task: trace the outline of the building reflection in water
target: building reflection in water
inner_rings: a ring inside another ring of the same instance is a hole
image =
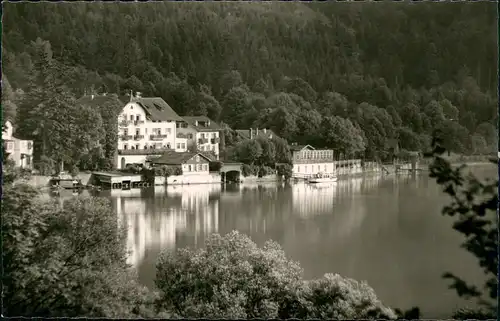
[[[130,252],[128,263],[135,267],[140,265],[149,251],[158,252],[163,249],[174,249],[178,240],[182,239],[183,246],[188,245],[196,246],[208,235],[218,230],[219,198],[212,195],[220,193],[220,185],[193,185],[189,186],[156,187],[152,189],[142,190],[137,189],[127,191],[117,190],[109,191],[109,196],[113,203],[117,213],[120,224],[127,227],[127,246]]]
[[[343,179],[331,184],[311,184],[301,183],[292,185],[292,200],[294,216],[300,218],[301,222],[293,219],[294,224],[287,229],[287,238],[291,244],[295,238],[299,238],[312,245],[318,242],[325,242],[327,237],[329,244],[337,244],[346,242],[348,237],[355,231],[360,228],[367,214],[366,194],[377,188],[382,181],[379,176]]]

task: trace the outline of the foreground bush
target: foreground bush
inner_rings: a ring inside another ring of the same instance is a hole
[[[302,270],[298,263],[288,260],[279,245],[274,242],[267,242],[261,249],[247,237],[235,231],[222,237],[215,234],[210,237],[206,244],[206,248],[197,250],[181,249],[174,253],[165,251],[158,260],[156,284],[160,292],[160,300],[162,308],[173,311],[186,318],[364,318],[395,318],[394,313],[379,302],[373,290],[366,284],[338,276],[328,275],[321,279],[307,282],[302,280]]]
[[[125,235],[117,223],[116,216],[106,200],[95,198],[78,198],[65,202],[64,207],[52,202],[43,202],[39,200],[37,191],[24,184],[7,184],[3,185],[2,216],[2,250],[3,268],[2,283],[3,315],[10,316],[45,317],[154,317],[158,312],[152,309],[156,296],[138,284],[135,276],[126,264]]]
[[[476,298],[478,305],[478,309],[462,309],[454,313],[453,318],[462,318],[493,319],[497,317],[498,303],[498,217],[497,211],[498,205],[498,177],[491,179],[480,180],[472,175],[466,175],[463,171],[465,165],[458,167],[452,166],[445,156],[446,150],[439,134],[433,141],[433,150],[431,154],[433,161],[429,166],[430,177],[435,178],[437,183],[442,187],[444,192],[451,198],[451,203],[443,208],[442,214],[447,216],[454,217],[453,229],[463,235],[464,240],[461,246],[476,257],[479,264],[488,280],[481,286],[469,283],[451,272],[444,273],[442,277],[451,281],[450,288],[455,290],[459,296],[467,299]],[[490,160],[493,164],[498,163],[498,158]]]

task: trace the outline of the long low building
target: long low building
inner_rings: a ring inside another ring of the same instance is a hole
[[[336,170],[334,164],[334,154],[333,150],[323,149],[317,150],[309,145],[292,145],[291,148],[292,152],[293,168],[292,176],[300,178],[312,176],[320,173],[325,174],[334,174]]]

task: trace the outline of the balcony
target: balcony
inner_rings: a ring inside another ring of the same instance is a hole
[[[121,138],[119,139],[126,141],[126,140],[130,140],[134,138],[133,137],[132,135],[123,135],[119,137]]]
[[[134,121],[134,125],[137,125],[135,126],[143,124],[146,122],[143,120],[136,120]]]
[[[119,126],[123,127],[127,127],[130,123],[130,121],[128,120],[122,120],[118,122]]]
[[[122,149],[118,150],[118,154],[121,155],[160,155],[165,152],[168,151],[173,151],[173,149],[169,148],[156,148],[158,149],[152,148],[154,149]]]
[[[152,140],[162,140],[168,137],[168,135],[164,134],[159,134],[155,135],[150,135],[149,139]]]
[[[132,138],[134,138],[134,140],[139,140],[144,139],[144,135],[136,135]]]

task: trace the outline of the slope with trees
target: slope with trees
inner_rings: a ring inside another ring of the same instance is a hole
[[[268,127],[290,142],[311,143],[319,147],[350,149],[366,158],[388,158],[391,144],[395,139],[403,150],[427,150],[430,144],[430,133],[440,127],[449,137],[448,148],[453,152],[486,154],[496,149],[496,135],[490,130],[497,123],[496,34],[495,12],[493,3],[460,3],[451,7],[436,3],[360,4],[327,3],[165,3],[115,5],[110,3],[42,4],[34,6],[21,3],[4,4],[3,73],[10,83],[1,89],[16,93],[5,95],[2,103],[11,111],[16,104],[19,122],[29,123],[41,114],[26,114],[21,105],[47,102],[33,90],[33,75],[45,72],[41,47],[51,47],[51,59],[60,71],[55,77],[73,97],[78,98],[87,91],[122,94],[131,90],[162,97],[182,115],[205,114],[234,128]],[[352,142],[338,142],[337,138],[323,135],[317,128],[333,120],[325,117],[335,117],[344,128]],[[80,155],[58,155],[54,158],[77,162]],[[57,103],[63,108],[72,101],[57,97]],[[44,133],[41,128],[34,136],[41,145]],[[44,77],[36,86],[48,86]],[[68,129],[61,128],[61,135]]]

